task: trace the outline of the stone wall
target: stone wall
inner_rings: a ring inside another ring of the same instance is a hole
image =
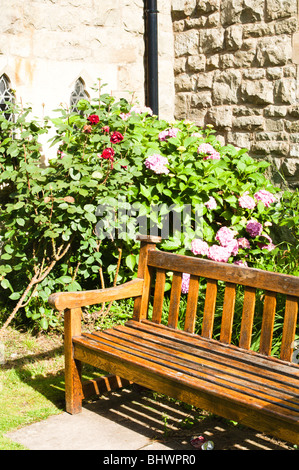
[[[299,187],[299,106],[297,84],[297,67],[299,52],[299,42],[297,38],[298,19],[297,12],[297,0],[172,0],[172,16],[174,33],[175,69],[175,118],[186,118],[194,121],[201,126],[209,123],[214,125],[221,141],[249,149],[251,155],[257,158],[267,158],[274,162],[279,171],[286,177],[290,185]]]

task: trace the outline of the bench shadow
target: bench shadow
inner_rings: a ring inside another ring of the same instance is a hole
[[[195,450],[190,441],[194,436],[203,435],[206,439],[214,442],[215,450],[288,450],[293,449],[291,445],[277,440],[263,434],[242,426],[234,426],[229,421],[193,408],[133,384],[126,387],[84,400],[83,407],[88,410],[144,436],[154,443],[158,442],[170,449],[177,450]],[[53,358],[62,353],[64,347],[60,346],[44,353],[34,354],[11,360],[0,366],[4,368],[15,368],[21,380],[51,401],[61,412],[65,411],[64,390],[64,369],[51,373],[34,375],[25,367],[28,362],[32,363],[48,358]]]

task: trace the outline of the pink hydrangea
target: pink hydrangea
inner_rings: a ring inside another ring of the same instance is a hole
[[[244,237],[240,238],[237,239],[238,245],[241,248],[247,249],[245,248],[250,248],[250,242]]]
[[[247,262],[242,260],[237,260],[239,261],[234,261],[234,264],[237,265],[246,267],[248,266]]]
[[[267,207],[269,207],[271,203],[275,202],[276,200],[275,196],[273,194],[266,190],[261,190],[254,194],[255,199],[262,202]]]
[[[209,246],[206,242],[200,239],[194,239],[191,243],[191,250],[194,255],[202,255],[204,256],[208,254]]]
[[[151,108],[146,106],[138,106],[134,105],[131,109],[131,112],[133,112],[137,114],[141,114],[146,113],[149,115],[153,115],[153,112]]]
[[[158,137],[160,141],[164,141],[168,139],[169,138],[176,137],[179,130],[178,128],[170,128],[160,132]]]
[[[211,196],[210,196],[208,201],[204,204],[208,207],[207,208],[211,210],[216,209],[217,205],[217,203],[215,199]]]
[[[265,249],[269,251],[271,251],[275,249],[276,247],[271,241],[269,244],[265,245],[261,244],[263,243],[258,243],[258,245],[261,249]]]
[[[259,236],[262,232],[263,229],[262,224],[253,219],[252,219],[247,223],[246,228],[246,230],[249,235],[254,238],[254,237]]]
[[[233,239],[224,247],[231,252],[231,255],[236,256],[238,252],[239,248],[239,245],[237,240]]]
[[[220,245],[224,247],[228,245],[234,238],[234,237],[237,233],[235,231],[224,226],[219,229],[215,237],[216,240],[219,241]]]
[[[227,247],[223,247],[218,245],[211,245],[213,246],[209,247],[208,254],[208,258],[214,261],[223,262],[227,262],[230,256],[231,256],[231,252]]]
[[[184,273],[183,272],[182,278],[182,282],[181,289],[182,293],[187,294],[189,290],[190,274]]]
[[[169,174],[169,169],[164,165],[168,165],[169,163],[167,158],[162,156],[159,154],[154,154],[150,156],[145,160],[145,166],[153,171],[157,174]]]
[[[220,159],[220,155],[219,152],[217,152],[211,144],[207,143],[204,143],[200,145],[197,150],[197,153],[200,153],[205,154],[204,160],[211,159],[215,160],[219,160]]]
[[[249,197],[248,192],[247,190],[239,199],[239,205],[241,208],[254,209],[254,208],[256,204],[255,200],[250,196]]]

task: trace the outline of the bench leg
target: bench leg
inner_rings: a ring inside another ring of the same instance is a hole
[[[81,362],[75,359],[74,360],[73,351],[72,337],[77,336],[81,334],[81,309],[73,309],[71,310],[66,310],[64,316],[64,323],[65,335],[64,339],[65,369],[65,389],[66,411],[71,414],[80,413],[82,409],[82,402],[83,394],[81,378]]]

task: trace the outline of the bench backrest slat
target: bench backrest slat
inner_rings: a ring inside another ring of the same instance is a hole
[[[171,328],[177,328],[178,319],[180,302],[181,293],[182,277],[182,273],[178,272],[174,272],[170,297],[169,315],[168,318],[168,326]]]
[[[207,279],[207,283],[205,301],[203,317],[202,332],[202,336],[209,339],[212,338],[214,319],[217,295],[217,281],[213,279]]]
[[[282,360],[291,361],[291,359],[293,348],[293,339],[295,335],[297,321],[298,311],[298,300],[296,297],[288,296],[287,295],[286,302],[285,315],[284,322],[282,338],[281,350],[281,354],[280,356]]]
[[[271,351],[274,322],[276,309],[276,292],[266,292],[265,295],[263,312],[263,316],[261,332],[260,345],[260,352],[266,355],[270,355]]]
[[[255,308],[256,300],[256,289],[252,287],[245,286],[244,291],[244,296],[242,316],[240,334],[239,346],[245,349],[250,349],[253,324]]]
[[[144,245],[142,255],[146,261],[137,276],[144,277],[145,283],[143,299],[136,302],[136,319],[143,319],[149,296],[151,282],[155,279],[154,288],[153,311],[151,320],[155,323],[166,321],[168,327],[177,328],[180,320],[180,327],[190,333],[197,333],[206,338],[214,338],[215,320],[215,311],[218,315],[221,310],[220,329],[216,336],[221,342],[231,344],[233,328],[239,328],[239,348],[251,349],[253,333],[257,333],[255,326],[255,320],[259,325],[260,338],[255,337],[255,351],[259,343],[258,349],[261,354],[271,355],[274,325],[276,316],[277,296],[286,297],[282,336],[280,358],[287,361],[292,361],[294,341],[297,324],[299,288],[299,278],[292,276],[249,268],[244,268],[231,264],[215,262],[193,257],[163,252],[153,249],[153,245],[146,249]],[[190,274],[189,290],[186,299],[185,315],[184,319],[179,319],[183,273]],[[163,318],[165,311],[165,286],[168,281],[168,272],[172,272],[172,282],[169,301],[168,319]],[[219,295],[224,290],[223,303],[220,310],[218,303]],[[202,296],[206,284],[204,302]],[[280,299],[279,306],[281,310],[282,299]],[[262,301],[262,307],[257,312],[257,306],[260,307]],[[219,328],[219,318],[217,318],[217,328]],[[201,321],[201,332],[198,330]],[[243,302],[240,306],[240,297]]]
[[[285,294],[299,296],[299,279],[293,276],[269,272],[253,268],[242,267],[231,264],[219,263],[198,258],[151,250],[148,259],[148,263],[150,266],[162,268],[166,270],[183,272],[217,280],[259,288]]]
[[[185,318],[184,330],[190,333],[194,333],[196,320],[197,308],[199,289],[199,278],[195,276],[191,275],[190,278],[188,295],[186,311]]]
[[[231,283],[226,283],[224,298],[222,318],[221,326],[220,339],[221,342],[230,344],[231,342],[232,329],[234,313],[236,294],[236,285]]]

